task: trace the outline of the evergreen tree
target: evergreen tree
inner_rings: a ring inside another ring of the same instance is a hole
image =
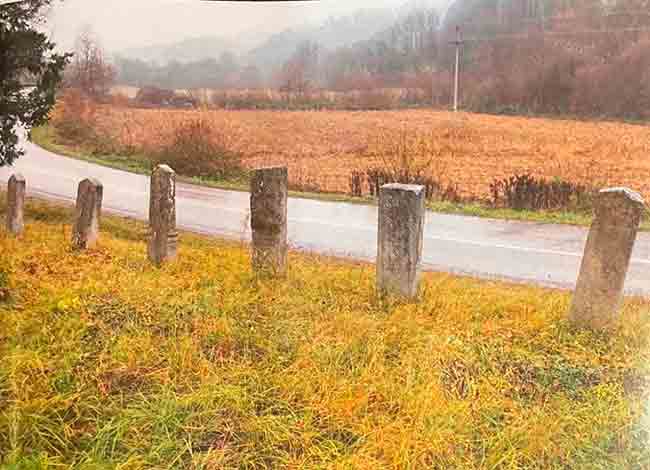
[[[0,5],[0,167],[11,163],[25,152],[19,145],[18,131],[21,126],[27,130],[45,122],[49,112],[55,102],[56,89],[62,78],[63,71],[69,59],[68,55],[54,52],[55,44],[49,40],[41,29],[45,19],[44,13],[54,0],[26,0]],[[27,81],[33,86],[25,87]]]

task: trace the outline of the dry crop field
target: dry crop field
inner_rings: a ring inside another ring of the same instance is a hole
[[[372,112],[325,112],[146,110],[110,106],[98,113],[97,127],[116,139],[120,146],[139,149],[150,149],[161,145],[171,130],[181,122],[199,118],[206,121],[228,148],[240,152],[245,166],[288,165],[293,183],[330,192],[348,192],[351,172],[381,165],[388,148],[402,137],[415,135],[427,141],[421,157],[433,160],[429,175],[446,185],[453,184],[464,198],[483,199],[489,197],[491,184],[494,180],[528,172],[534,175],[597,186],[612,185],[628,185],[650,198],[650,127],[612,122],[589,122],[535,118],[507,117],[419,110]]]

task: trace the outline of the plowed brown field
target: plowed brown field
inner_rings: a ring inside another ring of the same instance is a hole
[[[650,127],[630,124],[495,116],[429,111],[345,112],[212,111],[145,110],[109,107],[102,110],[99,125],[118,138],[121,144],[147,148],[161,144],[170,129],[181,121],[199,117],[206,120],[220,132],[229,147],[240,152],[247,167],[288,164],[293,182],[333,192],[349,192],[349,173],[379,165],[377,154],[405,133],[419,133],[429,136],[434,144],[432,152],[436,164],[432,176],[447,184],[456,185],[461,195],[470,198],[485,198],[490,196],[490,184],[496,179],[527,172],[536,175],[599,186],[612,185],[626,185],[639,191],[650,199]]]

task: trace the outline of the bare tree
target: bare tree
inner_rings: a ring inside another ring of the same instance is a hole
[[[298,45],[296,50],[289,60],[284,65],[280,74],[281,88],[282,91],[292,93],[304,94],[313,86],[318,74],[319,58],[321,54],[321,50],[319,45],[310,41],[305,41]]]
[[[68,87],[79,89],[92,98],[101,98],[107,95],[111,86],[114,82],[116,75],[115,68],[107,61],[105,53],[98,41],[90,30],[86,30],[80,34],[76,42],[75,52],[71,63],[66,73],[66,80],[65,82]]]

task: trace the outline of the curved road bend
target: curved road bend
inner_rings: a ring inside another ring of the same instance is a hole
[[[579,227],[484,219],[427,212],[426,219],[423,261],[425,269],[492,279],[498,279],[571,289],[575,285],[588,230]],[[28,142],[25,156],[17,161],[13,168],[0,168],[0,179],[4,185],[12,173],[20,172],[26,177],[28,195],[72,202],[75,198],[77,185],[84,178],[95,177],[104,184],[104,209],[110,212],[146,220],[148,215],[149,180],[147,176],[133,174],[53,154]],[[321,253],[372,261],[376,255],[377,207],[291,198],[289,202],[289,237],[292,247]],[[214,189],[179,183],[177,187],[177,215],[179,228],[214,235],[238,239],[250,237],[247,229],[249,197],[248,193]],[[650,233],[639,233],[625,289],[628,293],[650,296]]]

